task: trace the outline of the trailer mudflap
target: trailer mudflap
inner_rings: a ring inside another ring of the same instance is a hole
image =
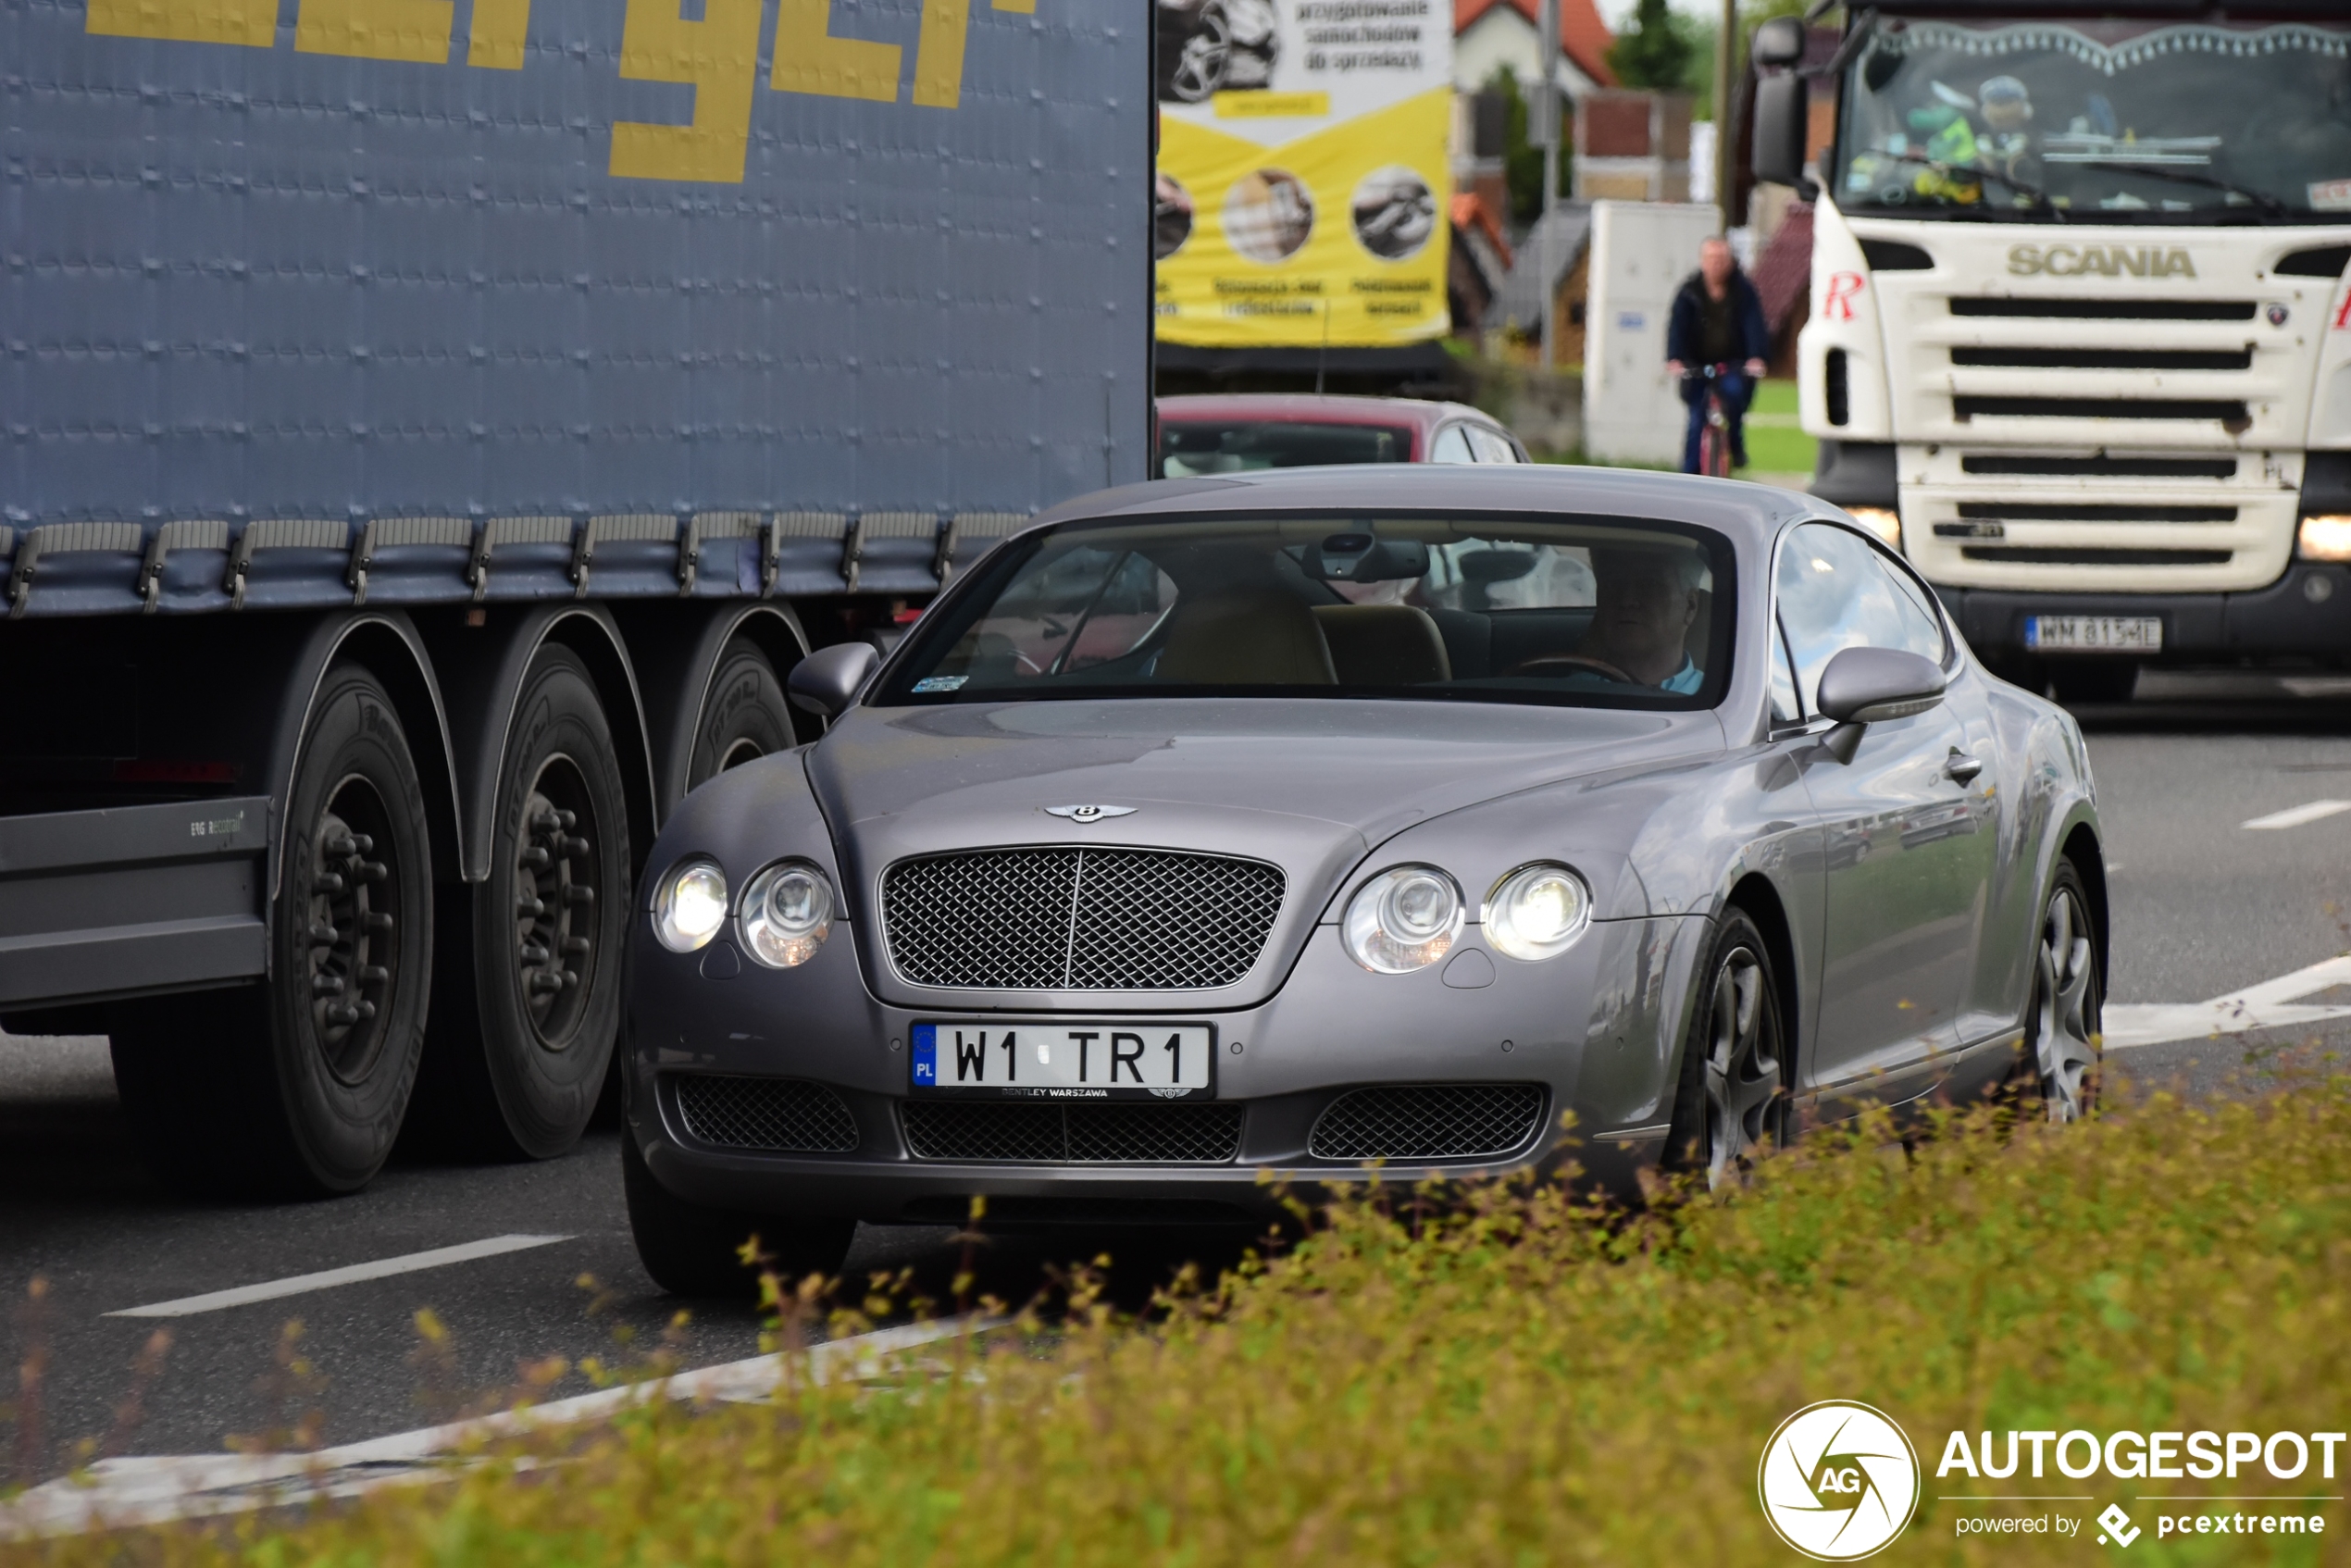
[[[259,796],[0,818],[0,1006],[18,1008],[94,1001],[262,977],[267,968],[267,902],[271,802]]]

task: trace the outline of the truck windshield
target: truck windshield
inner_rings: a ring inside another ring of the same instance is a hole
[[[1719,536],[1636,521],[1285,516],[1068,525],[1029,536],[989,560],[980,576],[923,617],[876,700],[883,704],[1182,696],[1370,696],[1672,709],[1712,706],[1723,690],[1730,657],[1729,549]]]
[[[1916,217],[2149,224],[2351,221],[2351,24],[1894,19],[1880,22],[1847,68],[1834,192],[1840,209]]]

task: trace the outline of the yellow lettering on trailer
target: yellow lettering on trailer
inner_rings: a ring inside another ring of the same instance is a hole
[[[620,75],[627,80],[690,83],[696,89],[692,121],[684,125],[618,121],[614,124],[609,170],[613,177],[739,183],[744,179],[763,11],[762,0],[705,0],[703,20],[684,20],[679,0],[628,0],[620,55]]]
[[[780,0],[770,85],[780,91],[889,103],[897,100],[902,50],[895,44],[832,36],[829,31],[830,0]]]
[[[296,23],[295,44],[297,52],[435,64],[446,63],[450,56],[454,0],[302,0]]]
[[[274,46],[279,6],[278,0],[88,0],[84,31],[90,34],[241,45],[266,49]]]
[[[959,103],[969,20],[969,0],[924,0],[912,101],[918,106],[953,109]]]
[[[471,67],[503,69],[519,69],[523,67],[531,0],[474,0],[467,63]]]

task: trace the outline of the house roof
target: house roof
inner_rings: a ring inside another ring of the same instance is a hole
[[[1474,191],[1461,191],[1454,193],[1450,203],[1450,217],[1454,227],[1480,233],[1493,249],[1505,269],[1513,264],[1513,253],[1498,215],[1489,208],[1480,194]]]
[[[1494,318],[1529,330],[1540,323],[1545,298],[1574,268],[1588,244],[1591,223],[1590,203],[1562,199],[1516,246],[1515,261],[1493,305]]]
[[[1614,38],[1592,0],[1559,0],[1562,51],[1574,66],[1593,81],[1605,88],[1618,84],[1606,61]],[[1530,25],[1539,26],[1539,0],[1455,0],[1454,31],[1457,38],[1496,6],[1507,4],[1519,12]]]

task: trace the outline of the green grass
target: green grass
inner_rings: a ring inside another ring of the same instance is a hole
[[[578,1564],[1747,1564],[1798,1562],[1769,1535],[1754,1492],[1761,1447],[1782,1418],[1818,1399],[1864,1400],[1893,1414],[1922,1454],[1927,1499],[1885,1563],[2082,1562],[2093,1538],[1959,1537],[1947,1492],[2087,1491],[2083,1519],[2149,1485],[2104,1479],[2037,1487],[1933,1479],[1950,1430],[2342,1431],[2351,1388],[2351,1087],[2316,1079],[2261,1101],[2191,1106],[2161,1095],[2079,1128],[2002,1131],[1984,1115],[1951,1119],[1907,1154],[1880,1123],[1769,1160],[1750,1190],[1623,1215],[1581,1205],[1560,1188],[1480,1189],[1447,1218],[1358,1202],[1334,1209],[1295,1252],[1174,1302],[1151,1325],[1122,1324],[1081,1288],[1064,1327],[962,1349],[887,1386],[800,1388],[759,1407],[651,1410],[541,1450],[540,1469],[516,1469],[525,1449],[432,1487],[387,1491],[316,1515],[13,1548],[20,1563],[267,1564],[267,1568]],[[2325,1540],[2216,1535],[2161,1543],[2145,1504],[2130,1565],[2343,1562],[2344,1509],[2331,1504]],[[2259,1468],[2231,1485],[2170,1483],[2165,1492],[2340,1493],[2344,1483],[2271,1481]]]
[[[1816,467],[1818,443],[1797,424],[1798,405],[1797,383],[1789,380],[1765,380],[1759,388],[1747,422],[1746,438],[1750,464],[1742,473],[1811,474]],[[1584,467],[1595,462],[1580,451],[1560,453],[1536,452],[1536,461]],[[1672,470],[1679,465],[1616,464],[1611,466]]]

